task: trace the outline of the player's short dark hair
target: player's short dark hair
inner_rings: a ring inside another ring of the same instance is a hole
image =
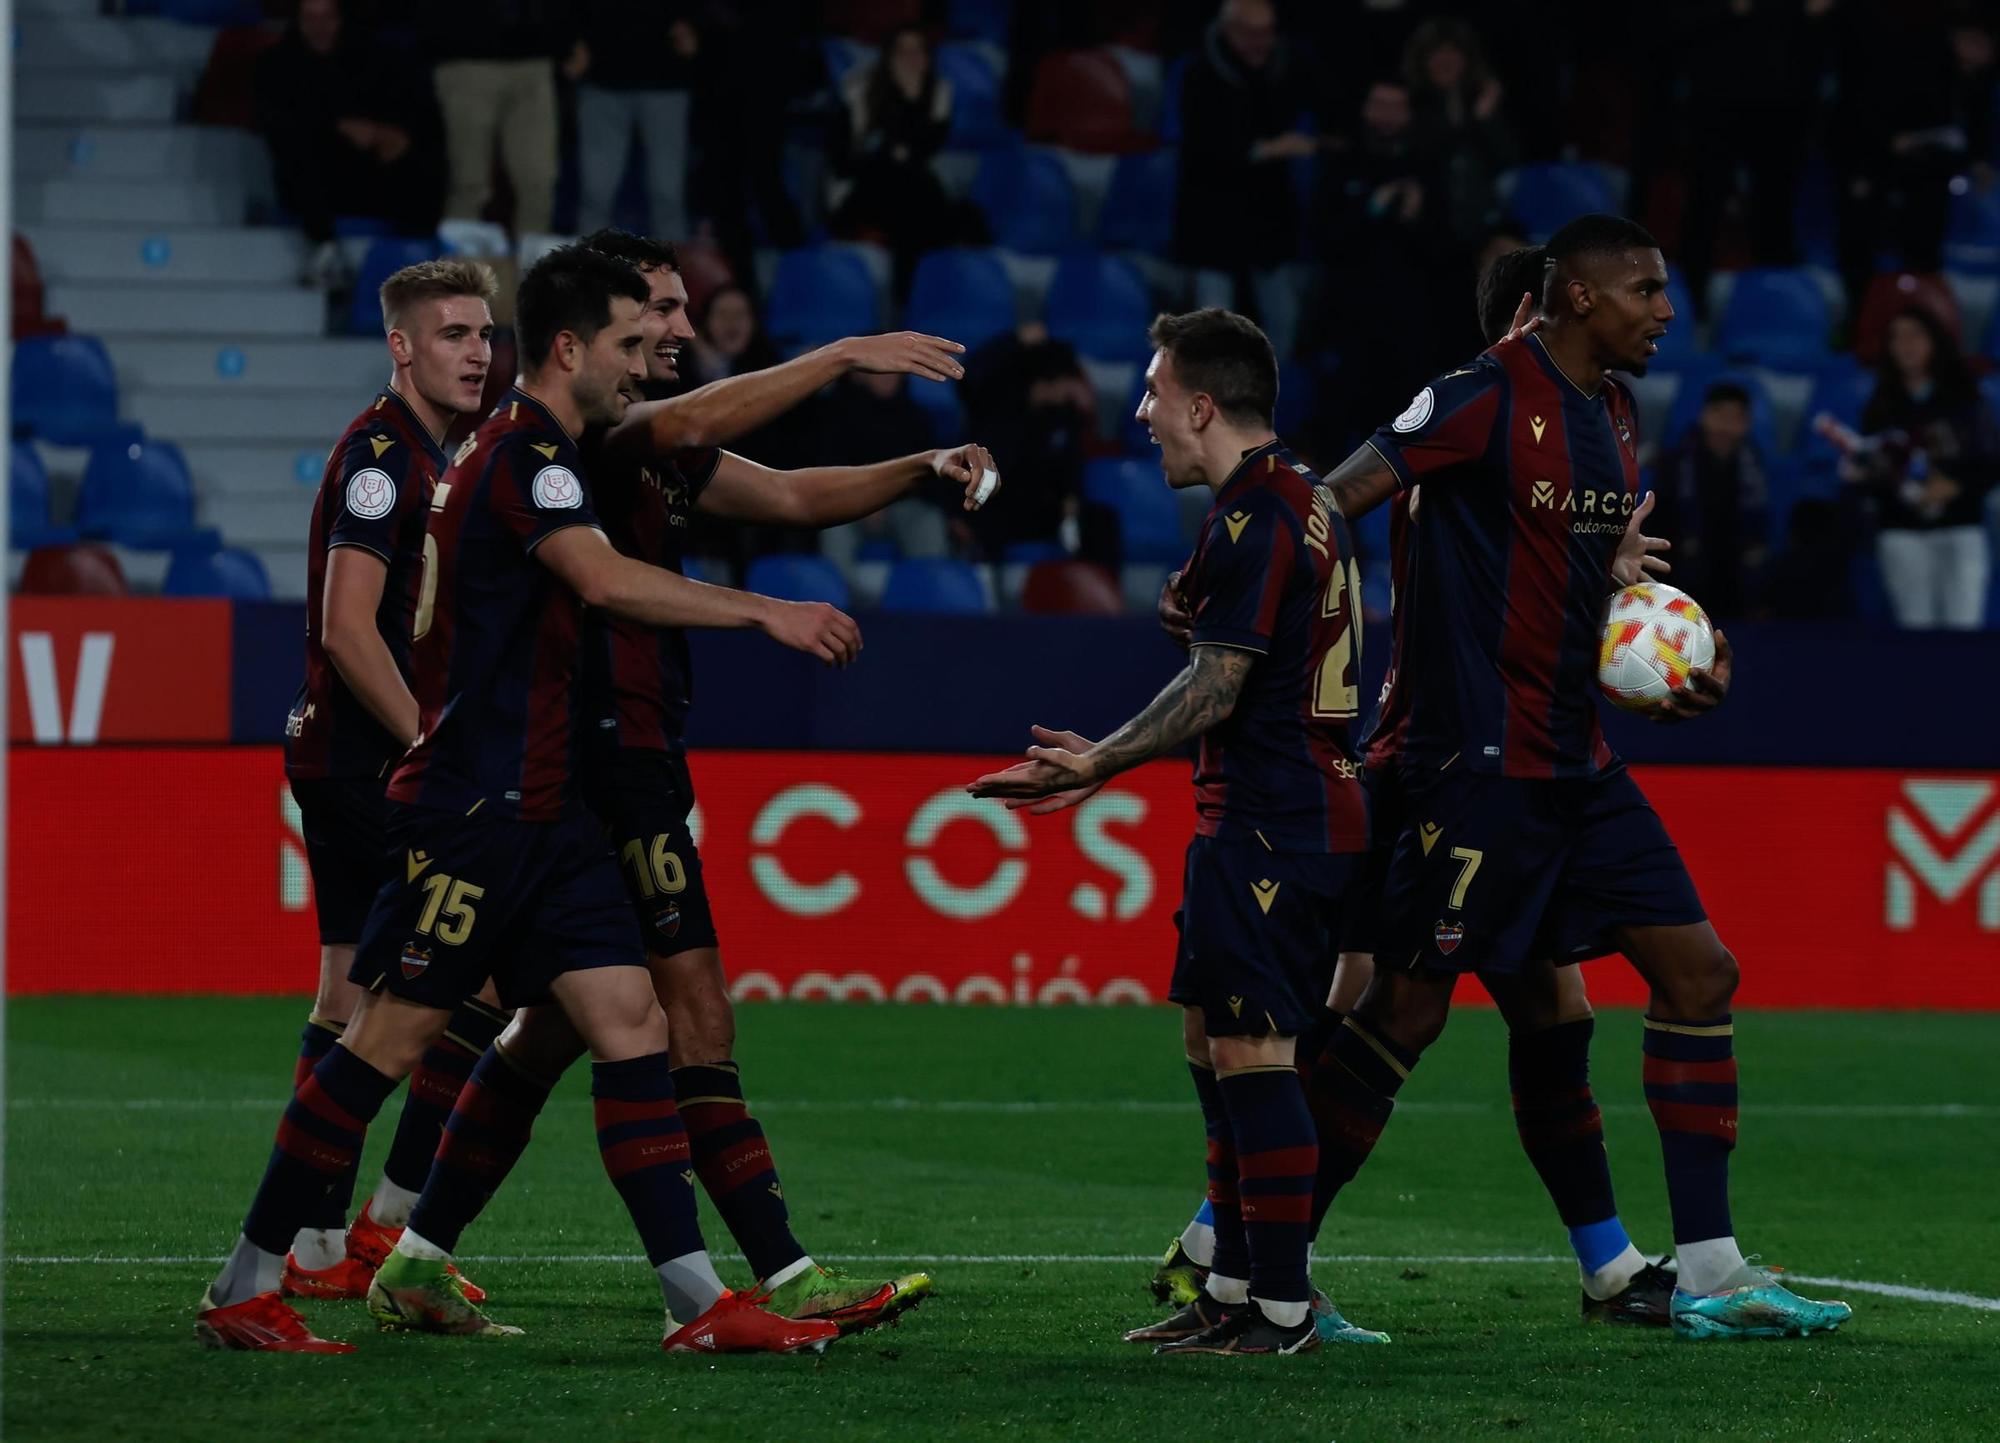
[[[623,261],[642,272],[662,269],[679,273],[681,267],[676,248],[669,242],[635,234],[615,227],[605,227],[585,237],[578,243],[587,248]]]
[[[1747,410],[1751,407],[1752,399],[1749,390],[1739,382],[1728,380],[1721,380],[1709,384],[1703,392],[1702,401],[1703,406],[1714,403],[1731,403],[1742,406]]]
[[[1171,357],[1176,377],[1189,391],[1209,395],[1220,412],[1238,422],[1272,424],[1278,392],[1278,366],[1274,348],[1265,333],[1246,316],[1213,307],[1180,314],[1161,313],[1147,332],[1152,346]]]
[[[538,369],[547,359],[557,334],[569,330],[587,343],[610,323],[613,299],[623,297],[644,305],[651,299],[646,279],[629,263],[580,244],[568,244],[549,251],[523,274],[517,295],[515,328],[520,359],[524,369]]]
[[[414,306],[424,301],[457,297],[471,297],[490,301],[496,293],[497,285],[493,272],[483,264],[459,258],[442,258],[417,263],[397,270],[380,285],[379,298],[386,331],[400,328]]]
[[[1620,216],[1604,213],[1592,213],[1573,219],[1554,233],[1546,244],[1547,257],[1558,266],[1567,267],[1580,258],[1596,255],[1620,254],[1632,250],[1660,249],[1658,241],[1639,223]]]
[[[1482,335],[1489,345],[1498,341],[1508,330],[1521,295],[1531,292],[1540,305],[1547,259],[1544,247],[1531,245],[1515,248],[1498,257],[1479,280],[1477,291],[1477,308]]]

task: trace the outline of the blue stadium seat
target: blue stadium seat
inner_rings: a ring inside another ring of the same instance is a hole
[[[92,336],[47,335],[21,338],[16,344],[11,376],[11,413],[13,426],[43,439],[65,445],[88,445],[117,428],[118,395],[114,368],[102,343]]]
[[[1046,300],[1044,320],[1052,336],[1071,343],[1080,355],[1109,361],[1149,359],[1152,350],[1146,334],[1156,310],[1143,278],[1131,264],[1112,256],[1084,253],[1067,257],[1058,265]]]
[[[233,25],[256,25],[263,21],[262,9],[256,0],[128,0],[124,7],[126,13],[134,15],[154,15],[191,24],[216,26]]]
[[[771,555],[757,558],[749,566],[746,577],[746,590],[789,601],[822,602],[844,609],[850,606],[850,594],[846,580],[836,565],[823,557],[802,555]]]
[[[1013,330],[1016,320],[1013,287],[1001,262],[988,250],[961,248],[925,253],[914,271],[905,318],[907,328],[960,342],[971,350],[992,337]]]
[[[849,73],[857,67],[873,63],[879,54],[877,48],[859,40],[842,36],[829,36],[822,39],[822,56],[829,79],[834,89],[839,90]]]
[[[227,547],[213,550],[185,549],[175,551],[162,585],[162,595],[176,597],[219,597],[240,600],[270,600],[271,588],[264,564],[255,554],[241,549]]]
[[[951,34],[981,40],[1003,47],[1009,45],[1015,0],[951,0],[947,14],[947,25]]]
[[[1947,269],[1989,275],[2000,271],[2000,188],[1983,191],[1967,179],[1954,180],[1944,246],[1944,264]]]
[[[1085,466],[1084,500],[1109,508],[1118,517],[1122,560],[1126,563],[1142,562],[1176,564],[1186,559],[1192,548],[1181,528],[1180,507],[1166,483],[1158,463],[1135,458],[1093,460]]]
[[[1811,275],[1802,269],[1760,268],[1738,272],[1715,335],[1715,352],[1732,361],[1756,361],[1779,369],[1812,370],[1828,358],[1832,314],[1825,294]]]
[[[1178,179],[1178,153],[1170,148],[1121,156],[1116,163],[1098,219],[1096,243],[1104,248],[1140,251],[1151,254],[1165,254],[1171,241]]]
[[[930,436],[932,444],[955,445],[966,441],[966,413],[959,384],[932,381],[926,378],[911,377],[906,383],[908,395],[925,414],[930,426]]]
[[[943,614],[985,614],[991,609],[984,585],[975,567],[956,559],[905,559],[893,563],[881,601],[881,608],[886,611]]]
[[[1000,108],[1001,77],[986,46],[978,43],[948,43],[938,46],[933,60],[940,77],[949,81],[952,89],[951,122],[946,144],[953,147],[984,148],[1007,143],[1010,134]]]
[[[1755,374],[1744,369],[1724,367],[1715,357],[1699,356],[1693,365],[1677,369],[1682,382],[1669,413],[1665,434],[1658,438],[1662,450],[1673,447],[1682,439],[1698,418],[1705,392],[1709,385],[1720,380],[1729,380],[1742,386],[1751,396],[1751,436],[1767,459],[1780,454],[1774,410],[1764,386]]]
[[[76,539],[73,528],[59,527],[52,523],[49,477],[33,445],[17,440],[11,444],[9,467],[10,523],[10,548],[17,550],[32,550],[41,546],[71,543]]]
[[[137,547],[164,548],[188,544],[196,532],[193,481],[181,452],[173,443],[146,439],[133,432],[94,446],[78,492],[76,520],[78,529],[85,537],[106,538]]]
[[[1805,410],[1805,423],[1800,432],[1797,450],[1804,473],[1815,478],[1831,477],[1837,465],[1839,449],[1813,431],[1813,419],[1825,412],[1850,427],[1858,427],[1864,409],[1878,382],[1875,373],[1858,362],[1851,354],[1842,352],[1829,359],[1817,373]]]
[[[786,252],[780,258],[765,311],[766,328],[782,349],[796,353],[848,336],[873,333],[878,329],[879,309],[875,285],[865,263],[854,253],[834,246],[812,246]]]
[[[983,161],[971,189],[971,199],[985,213],[995,245],[1039,256],[1064,252],[1074,245],[1077,238],[1076,206],[1069,175],[1061,161],[1046,150],[1023,146],[989,152]]]
[[[383,332],[384,320],[380,304],[379,288],[393,273],[406,266],[437,258],[442,251],[434,238],[417,239],[382,237],[371,241],[358,270],[346,320],[346,328],[352,334],[380,336]]]
[[[1616,211],[1617,205],[1612,185],[1601,167],[1587,163],[1564,164],[1538,163],[1521,166],[1515,171],[1513,186],[1505,209],[1524,226],[1531,240],[1540,244],[1567,222],[1584,214]]]
[[[1059,562],[1069,559],[1069,555],[1058,542],[1051,540],[1031,540],[1006,543],[1002,551],[1002,563],[1008,565],[1021,565],[1030,566],[1045,562]]]

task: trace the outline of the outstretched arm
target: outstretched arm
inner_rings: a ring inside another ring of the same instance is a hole
[[[734,521],[822,529],[866,517],[884,508],[934,476],[964,487],[964,509],[975,510],[987,500],[976,496],[983,473],[994,471],[991,455],[980,445],[929,451],[866,466],[805,468],[787,471],[774,470],[724,451],[714,473],[696,503],[700,511]]]
[[[1364,442],[1326,478],[1324,483],[1331,491],[1334,503],[1346,520],[1352,522],[1387,500],[1397,489],[1397,477],[1387,461],[1373,445]]]
[[[633,405],[607,438],[609,448],[658,455],[689,447],[724,445],[770,422],[849,371],[908,374],[938,381],[960,380],[964,369],[956,357],[966,350],[960,343],[911,331],[840,340],[774,367],[713,382],[678,397]]]
[[[1092,785],[1167,753],[1226,719],[1232,712],[1258,653],[1232,647],[1204,643],[1194,647],[1188,664],[1142,712],[1100,742],[1079,752],[1048,746],[1029,748],[1028,760],[1004,771],[980,777],[967,788],[973,796],[1013,798],[1044,797]]]

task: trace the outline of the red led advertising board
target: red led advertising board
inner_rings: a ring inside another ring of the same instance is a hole
[[[707,753],[694,757],[703,863],[737,996],[1035,1005],[1163,1001],[1168,979],[1181,860],[1193,819],[1185,764],[1161,762],[1121,779],[1083,809],[1039,819],[964,797],[963,784],[991,764],[966,756],[816,753]],[[11,752],[7,980],[11,992],[308,993],[317,959],[309,873],[276,748],[92,748],[17,748]],[[1720,933],[1742,962],[1741,1006],[2000,1009],[2000,776],[1874,770],[1635,768],[1684,853]],[[1591,995],[1606,1004],[1644,1000],[1630,969],[1614,957],[1587,966]]]

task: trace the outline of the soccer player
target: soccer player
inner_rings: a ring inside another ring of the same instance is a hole
[[[848,1333],[890,1320],[932,1292],[925,1273],[864,1282],[816,1264],[791,1231],[787,1203],[764,1132],[748,1107],[733,1053],[735,1024],[699,854],[687,824],[695,799],[682,736],[693,688],[685,634],[606,617],[586,641],[592,712],[584,781],[584,795],[612,834],[673,1040],[677,1090],[697,1173],[777,1312],[797,1318],[826,1318]],[[633,407],[617,428],[584,438],[595,506],[610,538],[626,555],[679,572],[694,511],[746,521],[824,527],[865,516],[938,476],[965,487],[969,507],[992,458],[977,445],[921,453],[871,466],[772,471],[714,445],[765,422],[825,384],[829,368],[908,372],[941,380],[958,375],[957,344],[912,333],[847,340],[784,365]],[[419,1233],[449,1249],[518,1159],[552,1082],[582,1053],[582,1041],[556,1019],[537,1016],[510,1030],[475,1073],[485,1090],[482,1117],[454,1121],[421,1212]],[[636,266],[651,286],[644,347],[654,393],[676,380],[679,348],[693,336],[676,252],[667,243],[605,230],[582,244]]]
[[[1745,1261],[1734,1237],[1726,1175],[1738,1123],[1731,1003],[1739,967],[1708,921],[1678,852],[1636,784],[1601,736],[1593,675],[1615,555],[1640,499],[1633,402],[1611,369],[1643,373],[1673,315],[1659,246],[1639,225],[1596,214],[1567,224],[1550,241],[1541,330],[1435,380],[1328,478],[1341,512],[1351,518],[1422,482],[1421,522],[1412,528],[1414,578],[1405,597],[1400,682],[1410,688],[1399,761],[1405,822],[1392,850],[1373,980],[1335,1041],[1340,1075],[1330,1138],[1347,1177],[1364,1161],[1410,1068],[1443,1028],[1457,975],[1477,971],[1493,993],[1560,1019],[1536,991],[1529,959],[1549,955],[1561,966],[1616,950],[1630,960],[1651,989],[1644,1030],[1644,1086],[1662,1141],[1679,1272],[1670,1310],[1675,1333],[1695,1338],[1796,1336],[1835,1328],[1852,1314],[1846,1303],[1805,1300]],[[1654,708],[1662,723],[1697,718],[1725,699],[1731,651],[1718,632],[1716,662]]]
[[[295,1089],[341,1035],[353,1011],[357,990],[347,975],[369,906],[384,880],[387,775],[418,734],[418,708],[407,682],[409,640],[426,516],[434,483],[447,464],[440,447],[453,422],[477,411],[491,357],[493,275],[485,268],[463,260],[438,260],[405,267],[384,281],[380,295],[394,374],[343,433],[327,460],[313,513],[308,556],[306,673],[286,726],[286,766],[311,869],[321,949],[318,990],[303,1033],[293,1080]],[[319,1201],[310,1225],[300,1230],[284,1263],[283,1293],[322,1298],[359,1298],[407,1220],[459,1088],[507,1019],[488,996],[468,998],[415,1070],[380,1185],[349,1228],[345,1217],[355,1178],[351,1171]]]
[[[1368,847],[1367,817],[1349,725],[1358,712],[1359,576],[1345,524],[1311,471],[1272,432],[1278,370],[1269,340],[1247,319],[1218,309],[1156,319],[1140,415],[1159,445],[1169,486],[1207,485],[1215,495],[1183,583],[1193,619],[1189,663],[1140,715],[1095,745],[1030,747],[1027,761],[972,783],[973,795],[1046,799],[1089,787],[1201,737],[1195,772],[1196,834],[1187,853],[1179,949],[1169,998],[1182,1005],[1187,1056],[1207,1131],[1218,1246],[1204,1296],[1160,1328],[1134,1332],[1132,1341],[1158,1341],[1160,1353],[1298,1353],[1317,1348],[1307,1238],[1318,1146],[1295,1064],[1295,1040],[1314,1022],[1325,986],[1317,971],[1336,951],[1343,909]]]
[[[583,721],[577,688],[584,607],[608,609],[652,625],[757,625],[789,647],[846,661],[859,649],[859,629],[833,607],[779,603],[704,586],[619,555],[595,523],[576,439],[589,425],[615,423],[645,371],[641,350],[647,283],[622,261],[567,246],[539,260],[522,279],[516,311],[522,375],[437,484],[430,505],[413,629],[411,675],[422,734],[391,778],[389,839],[397,869],[370,909],[350,976],[363,990],[349,1027],[295,1093],[237,1244],[203,1300],[196,1335],[210,1346],[269,1351],[346,1352],[351,1346],[316,1338],[277,1292],[285,1248],[328,1183],[350,1165],[367,1122],[447,1027],[454,1009],[491,977],[504,1004],[562,1011],[590,1048],[600,1152],[672,1303],[665,1349],[789,1352],[822,1347],[839,1333],[832,1323],[786,1320],[721,1287],[700,1236],[686,1133],[676,1112],[666,1030],[609,844],[578,798],[571,765]],[[370,1285],[376,1315],[450,1317],[465,1332],[501,1333],[452,1284],[445,1255],[421,1237],[421,1207]],[[480,1115],[477,1078],[461,1093],[455,1117]]]
[[[1618,1219],[1598,1110],[1589,1083],[1589,1049],[1594,1023],[1579,967],[1557,968],[1544,958],[1530,968],[1540,1006],[1524,1010],[1519,994],[1503,987],[1496,995],[1509,1025],[1509,1080],[1518,1136],[1563,1220],[1579,1265],[1582,1315],[1586,1320],[1669,1325],[1674,1276],[1665,1267],[1647,1262]],[[1391,499],[1391,656],[1375,717],[1363,739],[1372,841],[1368,868],[1348,915],[1348,932],[1312,1047],[1302,1038],[1299,1062],[1316,1115],[1335,1125],[1339,1113],[1340,1063],[1323,1054],[1372,977],[1380,895],[1403,817],[1397,761],[1408,720],[1409,689],[1402,675],[1404,600],[1415,580],[1409,532],[1418,506],[1414,488]],[[1477,299],[1483,333],[1497,346],[1538,330],[1546,257],[1542,246],[1518,248],[1499,258],[1481,279]],[[1213,1251],[1212,1207],[1206,1202],[1154,1271],[1153,1289],[1162,1300],[1185,1304],[1199,1295]],[[1666,571],[1665,543],[1642,535],[1638,528],[1651,506],[1642,502],[1628,525],[1613,569],[1621,578]],[[1315,1241],[1326,1203],[1345,1181],[1342,1149],[1323,1148],[1323,1162],[1336,1170],[1316,1188]],[[1188,621],[1170,577],[1161,599],[1163,625],[1184,640]]]

